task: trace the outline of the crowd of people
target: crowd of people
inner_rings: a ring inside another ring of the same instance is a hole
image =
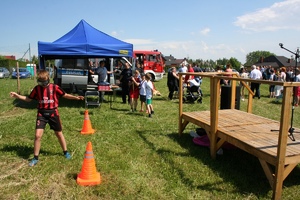
[[[120,85],[122,88],[122,104],[130,104],[130,110],[133,112],[137,111],[138,103],[138,99],[140,99],[140,112],[147,112],[150,118],[154,112],[153,109],[152,100],[154,88],[153,82],[151,80],[151,76],[143,73],[143,67],[138,61],[134,73],[128,63],[123,65],[120,61],[117,66],[120,73]],[[249,73],[246,68],[242,67],[239,72],[240,77],[255,80],[262,80],[279,81],[283,82],[288,81],[300,81],[300,76],[297,69],[296,76],[292,68],[288,68],[282,67],[278,69],[275,69],[271,66],[260,66],[252,65]],[[167,73],[167,85],[169,92],[168,99],[172,100],[177,97],[179,89],[179,79],[178,72],[206,72],[195,64],[197,63],[183,63],[178,66],[178,68],[172,66]],[[98,74],[98,84],[106,83],[107,75],[116,72],[114,71],[107,71],[105,67],[105,61],[101,61],[98,68],[90,73]],[[184,89],[188,86],[194,86],[192,85],[200,86],[202,83],[202,79],[200,76],[186,75],[182,75]],[[269,97],[275,99],[275,101],[279,101],[282,96],[283,90],[283,86],[275,85],[269,85]],[[250,87],[254,94],[253,98],[261,98],[260,88],[261,84],[257,82],[251,82]],[[219,72],[233,72],[231,65],[227,64],[224,68],[218,67],[212,71]],[[295,107],[300,103],[300,88],[296,87],[294,91],[295,99]],[[221,85],[230,85],[230,80],[225,78],[233,76],[229,74],[224,74],[224,79],[221,79]],[[245,87],[240,83],[241,89],[241,100],[245,101]],[[105,102],[104,93],[102,93],[101,97]],[[201,89],[198,91],[203,95]]]
[[[243,66],[240,68],[239,75],[242,78],[248,78],[254,80],[265,80],[285,82],[293,81],[300,82],[300,70],[295,70],[291,67],[283,67],[276,69],[271,66],[260,66],[252,65],[249,71]],[[174,98],[174,94],[177,94],[179,85],[179,79],[178,72],[205,72],[194,63],[193,65],[188,63],[189,64],[181,64],[178,68],[172,67],[168,70],[167,79],[167,85],[169,90],[168,99],[171,100]],[[278,102],[282,98],[283,90],[283,86],[277,85],[269,85],[269,97],[275,99],[275,102]],[[260,89],[261,83],[255,82],[251,82],[251,84],[248,82],[249,85],[254,94],[253,98],[261,99],[261,94]],[[183,83],[186,84],[196,81],[201,84],[202,80],[201,77],[195,76],[183,75]],[[213,71],[218,72],[234,72],[230,64],[228,64],[223,68],[219,66]],[[295,100],[294,105],[298,106],[300,102],[300,87],[295,87],[294,92]],[[233,75],[228,74],[224,74],[224,79],[219,80],[221,85],[230,85],[230,80],[225,78]],[[245,87],[240,83],[241,91],[241,100],[244,101],[245,99]]]

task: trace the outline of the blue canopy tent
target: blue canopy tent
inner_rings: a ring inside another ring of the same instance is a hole
[[[60,38],[53,42],[44,42],[38,41],[38,54],[40,62],[40,69],[45,69],[45,60],[50,59],[73,58],[82,58],[89,57],[87,58],[98,57],[132,57],[133,51],[133,45],[122,41],[108,35],[96,29],[90,25],[84,20],[81,20],[72,30]]]

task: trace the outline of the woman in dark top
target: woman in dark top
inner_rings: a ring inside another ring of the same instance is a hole
[[[167,85],[169,89],[169,93],[168,97],[171,101],[173,98],[174,91],[178,91],[178,82],[179,78],[177,74],[176,73],[176,69],[177,68],[173,67],[169,70],[167,78]]]

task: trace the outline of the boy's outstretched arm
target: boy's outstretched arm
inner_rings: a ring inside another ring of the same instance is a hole
[[[63,97],[67,99],[78,100],[84,100],[84,96],[76,96],[66,93],[65,94]]]
[[[10,96],[13,98],[19,99],[27,102],[31,102],[33,100],[31,99],[26,96],[17,94],[16,92],[10,92]]]

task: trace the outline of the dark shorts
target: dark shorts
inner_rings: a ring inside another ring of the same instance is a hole
[[[60,119],[57,108],[56,110],[38,110],[36,124],[36,129],[45,129],[47,123],[49,124],[50,128],[51,129],[55,131],[62,131],[62,127]]]
[[[140,101],[142,102],[146,102],[146,95],[140,95]]]

